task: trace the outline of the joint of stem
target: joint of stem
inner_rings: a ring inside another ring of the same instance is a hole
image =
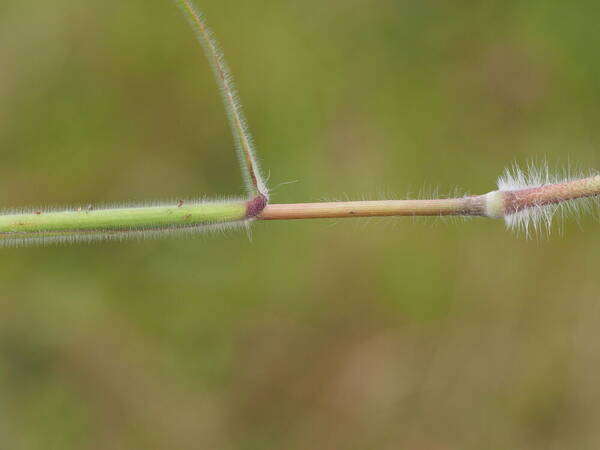
[[[506,213],[505,204],[505,192],[497,190],[485,194],[484,199],[484,216],[495,219],[499,219],[504,218]]]
[[[268,199],[264,194],[260,193],[247,202],[246,207],[246,219],[252,219],[260,214],[264,210],[268,203]]]

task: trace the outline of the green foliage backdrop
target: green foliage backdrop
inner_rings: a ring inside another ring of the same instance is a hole
[[[558,227],[550,240],[525,241],[504,230],[502,223],[487,220],[441,223],[406,220],[256,223],[250,240],[244,232],[152,241],[0,250],[0,439],[2,449],[110,449],[155,448],[283,449],[320,448],[518,449],[599,448],[598,403],[600,223],[587,218]],[[270,185],[296,180],[273,193],[276,202],[416,196],[462,189],[478,194],[493,189],[496,177],[511,162],[544,158],[560,165],[600,168],[598,8],[597,2],[381,0],[281,1],[206,0],[197,2],[226,50]],[[3,0],[0,4],[0,197],[2,207],[123,202],[242,193],[242,185],[227,124],[209,68],[179,11],[169,0],[83,1]]]

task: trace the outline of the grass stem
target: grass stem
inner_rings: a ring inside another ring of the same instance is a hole
[[[286,204],[268,204],[259,216],[255,217],[259,220],[279,220],[302,219],[333,218],[371,217],[382,216],[436,216],[459,215],[475,216],[484,214],[484,196],[470,197],[447,199],[419,200],[397,200],[363,201],[333,202]]]
[[[188,203],[181,201],[172,205],[128,207],[119,208],[95,209],[90,207],[59,211],[38,211],[23,213],[16,213],[0,215],[0,244],[13,242],[22,243],[28,240],[40,241],[50,238],[69,240],[75,240],[96,238],[125,237],[146,232],[173,231],[180,229],[200,228],[204,226],[242,222],[248,219],[248,212],[251,202],[239,200],[237,201],[207,202],[192,202]]]

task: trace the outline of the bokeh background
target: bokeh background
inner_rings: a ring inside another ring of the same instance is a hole
[[[588,217],[556,227],[551,237],[527,240],[505,230],[502,223],[483,219],[443,223],[405,219],[256,223],[251,238],[244,232],[133,242],[0,250],[0,447],[8,449],[306,449],[596,449],[600,447],[600,281],[600,224]],[[399,197],[493,190],[496,177],[511,163],[547,159],[553,167],[600,168],[599,7],[597,1],[469,1],[401,0],[287,1],[204,0],[198,3],[220,40],[235,77],[271,185],[297,180],[274,191],[274,202]],[[1,0],[0,5],[0,197],[3,208],[152,200],[236,194],[243,190],[229,130],[209,68],[180,12],[169,0],[85,1]]]

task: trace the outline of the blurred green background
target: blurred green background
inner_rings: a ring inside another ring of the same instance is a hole
[[[526,240],[506,231],[500,221],[435,222],[406,219],[256,223],[250,240],[245,232],[134,242],[0,250],[0,448],[15,449],[308,449],[599,449],[600,379],[599,224],[590,217],[558,225],[550,239]],[[495,178],[511,163],[544,158],[560,167],[600,168],[599,3],[547,1],[324,0],[281,1],[206,0],[198,3],[220,40],[234,74],[270,185],[299,180],[274,191],[274,202],[406,197],[463,190],[478,194],[494,189]],[[1,0],[0,11],[0,193],[4,208],[152,200],[237,194],[243,189],[222,104],[204,56],[177,8],[169,0],[81,1]]]

